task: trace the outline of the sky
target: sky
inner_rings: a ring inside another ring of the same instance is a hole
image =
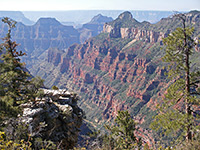
[[[51,10],[49,11],[66,10],[144,10],[175,11],[185,11],[196,10],[200,10],[200,0],[0,0],[0,10],[24,11],[44,11]]]

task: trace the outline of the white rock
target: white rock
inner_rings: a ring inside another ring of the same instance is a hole
[[[43,108],[39,108],[33,109],[29,108],[25,108],[23,112],[23,116],[34,116],[38,114],[43,112],[45,110]]]
[[[73,109],[70,105],[66,104],[65,105],[55,104],[59,109],[60,110],[63,112],[67,112],[71,113],[73,110]]]

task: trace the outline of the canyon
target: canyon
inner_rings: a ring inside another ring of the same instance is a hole
[[[111,123],[116,116],[118,110],[128,110],[137,122],[140,128],[138,134],[149,142],[153,142],[152,134],[149,128],[149,124],[156,113],[156,107],[160,104],[164,94],[170,83],[165,74],[166,70],[164,67],[168,64],[163,63],[161,59],[164,54],[163,38],[164,38],[178,27],[181,27],[181,22],[174,17],[163,18],[158,23],[154,24],[144,21],[139,23],[130,12],[123,12],[114,20],[105,24],[101,23],[96,25],[94,22],[89,24],[95,25],[95,32],[88,28],[91,25],[85,25],[84,34],[89,35],[90,39],[84,38],[88,36],[82,35],[82,40],[80,40],[80,33],[72,27],[62,25],[54,19],[40,19],[35,25],[27,27],[19,23],[20,24],[13,33],[16,40],[21,44],[20,48],[26,52],[28,56],[24,59],[32,75],[36,76],[38,75],[45,79],[45,85],[48,87],[55,85],[61,88],[66,88],[70,91],[74,91],[82,98],[78,103],[85,113],[87,123],[92,125],[95,129],[102,129],[105,123]],[[187,24],[195,28],[195,32],[194,37],[199,37],[200,33],[199,27],[200,25],[200,11],[192,11],[186,14],[187,18]],[[200,54],[198,48],[194,53],[192,57],[193,62],[200,66],[199,58]],[[5,34],[1,29],[0,35]],[[19,39],[19,35],[24,38]],[[2,30],[5,27],[1,25]],[[93,38],[92,35],[98,35]],[[101,30],[96,30],[101,27]]]
[[[118,110],[128,110],[138,123],[140,127],[138,134],[146,140],[146,142],[152,143],[153,141],[152,134],[148,127],[152,120],[152,118],[156,113],[156,108],[161,102],[163,96],[170,84],[165,74],[166,70],[163,66],[168,65],[163,63],[161,59],[164,53],[162,40],[171,32],[182,25],[176,18],[166,18],[155,24],[151,24],[147,22],[139,22],[133,18],[132,14],[128,12],[124,12],[115,20],[109,23],[104,24],[103,31],[97,36],[85,41],[83,44],[73,44],[63,53],[57,50],[48,50],[48,62],[43,62],[39,68],[31,70],[36,74],[43,75],[44,71],[45,73],[46,82],[48,86],[56,85],[62,88],[68,88],[69,90],[76,91],[81,97],[80,106],[85,111],[87,119],[87,123],[89,123],[97,129],[102,129],[104,124],[112,122],[116,115]],[[199,20],[200,14],[199,12],[191,12],[187,14],[188,23],[195,27],[195,37],[198,37],[199,33],[198,27],[200,24]],[[199,49],[193,54],[193,59],[195,63],[200,64],[199,59]],[[52,65],[56,63],[56,67]]]

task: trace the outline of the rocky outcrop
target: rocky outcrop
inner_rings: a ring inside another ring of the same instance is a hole
[[[105,33],[109,33],[109,36],[112,38],[122,38],[120,37],[124,38],[124,32],[125,32],[130,28],[135,27],[133,28],[141,27],[142,24],[140,23],[136,20],[135,20],[130,12],[127,11],[125,12],[121,14],[120,14],[118,18],[112,22],[105,24],[103,28],[103,32]],[[122,29],[123,28],[125,29]]]
[[[122,28],[112,27],[111,25],[107,24],[105,24],[103,28],[103,32],[105,33],[109,33],[109,36],[112,38],[130,38],[134,39],[139,40],[143,39],[145,42],[149,42],[153,43],[157,42],[161,42],[163,38],[167,37],[168,33],[158,32],[146,30],[138,28],[133,27],[129,28]]]
[[[80,129],[84,115],[83,110],[78,107],[77,102],[78,98],[77,98],[76,94],[69,93],[68,91],[64,90],[50,90],[44,89],[44,93],[45,97],[41,99],[39,97],[35,102],[31,102],[23,104],[21,106],[23,110],[22,116],[18,119],[22,122],[28,125],[28,130],[31,137],[39,137],[46,140],[50,140],[58,145],[60,145],[59,148],[64,149],[71,149],[75,146],[77,142]]]
[[[110,33],[113,29],[114,28],[110,25],[106,23],[105,23],[103,27],[103,31],[102,32],[106,33]]]
[[[104,24],[102,33],[109,33],[109,37],[114,38],[123,38],[127,39],[131,38],[137,40],[145,40],[143,41],[153,43],[157,42],[161,42],[163,38],[164,38],[170,33],[168,32],[156,32],[156,31],[143,28],[142,26],[151,26],[151,24],[149,23],[144,23],[146,22],[140,23],[135,20],[135,18],[134,20],[132,14],[128,12],[124,12],[114,21],[113,22]]]

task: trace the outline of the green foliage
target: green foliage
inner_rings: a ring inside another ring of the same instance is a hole
[[[3,38],[4,44],[3,42],[0,46],[0,53],[1,51],[0,60],[0,103],[3,105],[0,105],[0,110],[2,115],[0,117],[0,121],[4,120],[6,116],[10,117],[12,116],[16,117],[20,110],[17,106],[20,104],[29,100],[35,100],[39,93],[41,96],[41,92],[39,89],[43,84],[43,79],[42,81],[39,77],[33,78],[31,80],[31,76],[28,72],[25,67],[25,64],[20,62],[20,57],[25,55],[26,54],[21,51],[18,52],[16,48],[18,44],[14,41],[14,43],[11,39],[11,30],[15,27],[16,23],[16,22],[8,18],[5,18],[1,20],[8,25],[8,33],[7,33],[5,38]]]
[[[0,149],[5,150],[11,150],[15,149],[18,150],[22,149],[31,150],[31,145],[32,145],[30,141],[24,141],[23,138],[20,142],[16,142],[12,140],[7,139],[7,138],[5,134],[5,133],[0,131]]]
[[[55,86],[52,86],[53,91],[54,90],[58,90],[59,88],[58,87],[54,85]]]
[[[30,150],[32,146],[31,138],[30,137],[27,133],[28,128],[27,127],[27,126],[23,124],[19,124],[15,119],[8,119],[7,122],[9,127],[5,129],[4,128],[5,132],[1,132],[0,130],[0,149],[6,149],[10,150],[17,149],[25,149]]]
[[[200,79],[200,75],[198,66],[196,70],[192,70],[191,66],[195,67],[195,64],[192,64],[190,57],[194,50],[196,44],[193,39],[194,28],[190,28],[185,26],[185,17],[182,13],[177,16],[182,20],[183,24],[183,28],[178,28],[167,37],[163,41],[166,46],[165,52],[166,52],[165,56],[163,57],[163,61],[168,63],[167,74],[172,83],[168,89],[164,99],[163,104],[159,109],[159,114],[155,117],[155,121],[150,126],[158,131],[162,131],[162,135],[177,139],[177,136],[180,141],[187,139],[187,143],[190,140],[195,140],[194,135],[198,133],[199,127],[197,121],[199,116],[195,114],[197,113],[194,106],[199,106],[200,102],[196,95],[200,94],[198,90]],[[192,133],[194,134],[192,137]]]
[[[86,147],[87,149],[96,150],[106,150],[110,149],[117,150],[124,150],[141,149],[142,147],[142,142],[140,138],[139,139],[135,137],[136,124],[128,112],[129,111],[118,111],[118,114],[115,120],[115,124],[111,126],[109,125],[105,125],[106,132],[95,131],[89,134],[89,137],[85,145],[83,146]]]
[[[50,150],[58,150],[60,149],[56,146],[57,145],[52,142],[53,141],[47,140],[49,141],[45,140],[44,140],[40,138],[35,138],[33,144],[33,148],[31,149],[35,150],[33,149],[47,150],[47,149]]]
[[[165,57],[164,55],[163,60],[164,62],[168,62],[170,63],[168,66],[168,75],[171,79],[175,77],[175,79],[178,75],[181,76],[185,76],[185,71],[188,69],[185,63],[186,59],[187,56],[192,54],[193,49],[195,45],[195,43],[192,36],[194,32],[194,28],[191,28],[188,27],[184,28],[178,28],[173,32],[166,38],[163,41],[165,45],[167,45]],[[185,42],[186,40],[186,44]]]
[[[41,140],[43,139],[39,138],[34,139],[34,142],[32,141],[33,139],[29,137],[27,140],[21,139],[20,140],[12,139],[8,138],[5,133],[0,131],[0,149],[3,150],[23,150],[21,149],[28,150],[32,150],[36,149],[45,150],[58,150],[58,149],[55,144],[51,141]]]
[[[114,146],[112,147],[115,149],[125,149],[129,150],[137,148],[140,148],[142,143],[141,144],[141,139],[137,140],[136,135],[135,137],[134,132],[136,129],[136,125],[134,121],[131,117],[128,111],[118,111],[118,115],[115,120],[116,125],[110,126],[106,125],[105,128],[111,132],[110,136],[108,138],[107,136],[107,141],[109,141],[109,144]]]
[[[199,150],[200,148],[200,143],[199,145],[200,141],[200,137],[196,138],[198,139],[188,142],[184,142],[174,148],[176,150]]]
[[[1,53],[0,60],[0,80],[1,84],[0,86],[1,100],[7,101],[10,105],[15,106],[16,106],[22,102],[29,100],[31,98],[35,98],[35,94],[37,93],[37,89],[43,84],[42,81],[37,78],[30,80],[31,77],[25,67],[25,64],[20,62],[20,57],[25,55],[26,54],[21,51],[18,52],[16,48],[18,44],[14,41],[15,42],[11,41],[11,31],[15,26],[16,22],[8,18],[5,18],[1,20],[8,25],[8,32],[5,38],[3,38],[4,42],[0,46],[2,54]],[[36,83],[36,80],[40,82]]]
[[[16,120],[10,118],[17,117],[17,115],[21,113],[20,107],[18,107],[20,104],[29,101],[33,101],[37,98],[42,98],[44,93],[40,89],[43,85],[43,80],[39,77],[33,78],[28,72],[25,67],[25,64],[20,62],[20,57],[26,54],[21,51],[18,52],[16,48],[18,44],[17,44],[11,40],[11,31],[15,26],[16,22],[8,18],[5,18],[1,20],[8,25],[8,32],[5,38],[3,38],[4,43],[0,45],[0,100],[0,120],[1,130],[5,130],[7,132],[0,132],[0,149],[6,149],[10,150],[15,149],[26,149],[28,150],[34,148],[32,138],[29,137],[27,127],[24,125],[20,125],[14,121]],[[53,146],[52,142],[46,141],[35,142],[40,143],[38,149],[51,149],[50,146]],[[6,124],[9,127],[5,127]]]

